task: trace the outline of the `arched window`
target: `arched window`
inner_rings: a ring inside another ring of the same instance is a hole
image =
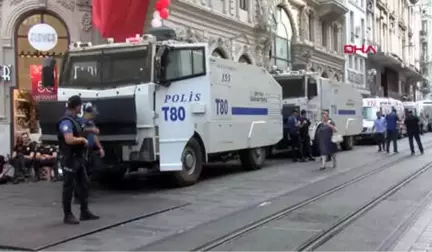
[[[18,25],[16,29],[16,45],[15,47],[17,55],[17,64],[19,75],[17,84],[19,89],[31,90],[30,66],[42,64],[44,56],[53,56],[57,60],[57,69],[61,64],[62,55],[68,50],[69,44],[69,36],[68,31],[63,21],[58,18],[57,17],[46,12],[40,12],[29,16],[24,19]],[[57,35],[57,40],[53,48],[48,51],[40,51],[33,47],[29,42],[28,33],[31,27],[42,23],[47,24],[53,28]]]
[[[212,52],[212,56],[215,57],[220,58],[227,59],[227,58],[221,49],[217,48]]]
[[[249,64],[253,64],[252,63],[249,57],[245,55],[242,55],[239,59],[238,61],[241,63]]]
[[[339,30],[336,24],[335,26],[334,24],[333,29],[333,50],[337,52],[339,47],[339,43],[338,39],[339,41],[338,35],[339,37]]]
[[[277,7],[271,18],[273,34],[273,44],[272,49],[270,54],[272,65],[276,65],[279,69],[285,70],[291,66],[291,46],[292,28],[287,14],[285,10],[280,7]]]
[[[328,74],[325,72],[323,72],[321,76],[321,77],[326,78],[328,78]]]

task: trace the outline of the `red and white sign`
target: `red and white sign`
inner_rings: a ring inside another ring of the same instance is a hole
[[[376,48],[374,46],[370,45],[362,45],[358,46],[351,44],[346,44],[345,46],[344,44],[343,50],[344,54],[353,55],[354,55],[357,53],[372,54],[376,54],[377,52]]]
[[[42,82],[42,65],[30,65],[30,75],[31,79],[32,93],[33,99],[38,100],[36,101],[45,100],[57,100],[57,74],[56,72],[54,73],[55,77],[55,83],[54,87],[50,88],[43,87]]]

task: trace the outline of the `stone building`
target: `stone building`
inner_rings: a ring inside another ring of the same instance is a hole
[[[340,80],[344,80],[344,57],[342,51],[342,46],[345,41],[344,28],[345,20],[344,15],[348,10],[343,0],[317,1],[289,0],[179,0],[172,3],[170,16],[163,25],[175,29],[179,37],[187,40],[208,42],[214,55],[235,60],[267,67],[276,65],[283,69],[305,69],[319,72],[321,76]]]
[[[370,43],[375,45],[377,49],[377,53],[368,55],[368,70],[371,89],[371,94],[399,99],[413,99],[412,95],[418,84],[423,80],[423,76],[420,71],[420,47],[421,13],[421,7],[416,0],[402,0],[398,1],[390,0],[369,0],[367,8],[367,21],[368,30],[372,31],[369,35]]]

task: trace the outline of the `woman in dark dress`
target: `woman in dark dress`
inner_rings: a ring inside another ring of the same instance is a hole
[[[328,112],[322,112],[322,120],[320,124],[317,129],[316,138],[318,145],[319,152],[321,157],[321,163],[320,170],[324,170],[326,168],[326,164],[328,156],[330,156],[333,164],[333,168],[337,167],[336,166],[336,159],[335,154],[337,150],[337,145],[332,142],[332,137],[334,132],[337,132],[337,130],[334,123],[329,120]]]

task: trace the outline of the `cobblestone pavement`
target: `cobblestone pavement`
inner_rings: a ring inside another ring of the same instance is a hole
[[[207,179],[194,186],[179,189],[161,190],[146,193],[168,199],[174,199],[187,201],[193,204],[149,218],[140,220],[64,243],[49,249],[51,250],[134,250],[144,245],[194,227],[198,225],[224,216],[247,207],[287,193],[296,189],[345,171],[355,168],[362,169],[358,166],[387,157],[387,154],[377,153],[375,146],[357,146],[355,150],[347,152],[343,152],[338,155],[338,166],[337,170],[318,171],[319,162],[311,163],[299,163],[293,164],[288,160],[283,159],[269,160],[266,167],[261,170],[250,172],[242,172],[237,164],[223,169],[217,166],[209,167]],[[399,142],[401,152],[408,149],[407,139],[403,139]],[[424,136],[423,142],[432,141],[432,134]]]
[[[420,216],[409,230],[405,234],[399,241],[395,246],[393,250],[396,251],[432,251],[432,202],[423,211]],[[431,197],[431,195],[428,196]]]

